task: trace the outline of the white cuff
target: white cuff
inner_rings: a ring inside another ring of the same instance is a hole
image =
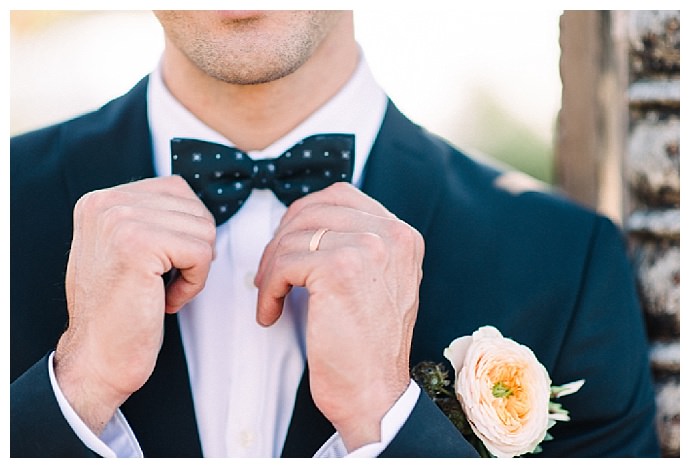
[[[49,357],[49,374],[51,385],[62,413],[76,435],[88,448],[102,457],[111,458],[117,457],[124,458],[143,458],[143,454],[134,434],[119,408],[104,429],[100,438],[93,433],[80,418],[72,408],[59,387],[54,374],[53,363],[54,351]]]
[[[363,458],[368,457],[373,458],[379,456],[390,443],[397,434],[410,415],[418,399],[420,392],[419,387],[412,379],[406,390],[402,395],[383,417],[381,423],[381,441],[372,443],[359,448],[350,453],[346,449],[341,437],[337,432],[327,440],[314,456],[314,458]]]

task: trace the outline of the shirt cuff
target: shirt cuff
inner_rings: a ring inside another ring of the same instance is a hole
[[[80,418],[72,408],[59,387],[54,374],[53,363],[54,352],[49,355],[48,368],[51,385],[59,406],[63,415],[79,439],[91,450],[102,457],[111,458],[117,457],[124,458],[142,458],[143,454],[134,434],[119,408],[104,429],[100,438],[93,433]]]
[[[381,441],[366,445],[348,453],[346,448],[339,433],[336,433],[327,440],[314,456],[314,458],[363,458],[367,457],[372,458],[379,456],[395,437],[410,415],[419,397],[420,389],[418,385],[411,379],[408,387],[402,395],[383,417],[381,423]]]

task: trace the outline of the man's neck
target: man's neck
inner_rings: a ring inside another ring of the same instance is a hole
[[[351,34],[334,34],[322,43],[310,58],[296,71],[275,81],[253,85],[239,85],[226,83],[206,75],[193,64],[176,48],[168,42],[164,56],[162,72],[165,83],[172,94],[191,112],[210,127],[222,134],[240,148],[246,151],[263,149],[293,129],[331,98],[351,78],[359,59],[359,50]]]

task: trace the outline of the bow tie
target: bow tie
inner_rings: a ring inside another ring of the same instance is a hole
[[[171,140],[172,172],[183,177],[212,213],[219,226],[239,210],[253,189],[270,189],[282,203],[288,206],[300,197],[325,188],[335,182],[351,180],[354,162],[354,134],[325,134],[311,136],[301,141],[277,158],[260,160],[254,160],[246,153],[238,149],[215,143],[200,140],[176,138]]]

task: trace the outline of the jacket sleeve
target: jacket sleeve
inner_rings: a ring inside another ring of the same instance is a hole
[[[422,389],[418,399],[408,419],[388,446],[380,455],[381,458],[393,458],[416,457],[424,458],[445,457],[463,458],[472,457],[478,457],[478,453],[462,436],[458,430],[449,420]]]
[[[63,416],[51,387],[48,371],[48,356],[46,355],[12,383],[10,390],[10,457],[96,457],[97,455],[85,446],[75,434]]]

